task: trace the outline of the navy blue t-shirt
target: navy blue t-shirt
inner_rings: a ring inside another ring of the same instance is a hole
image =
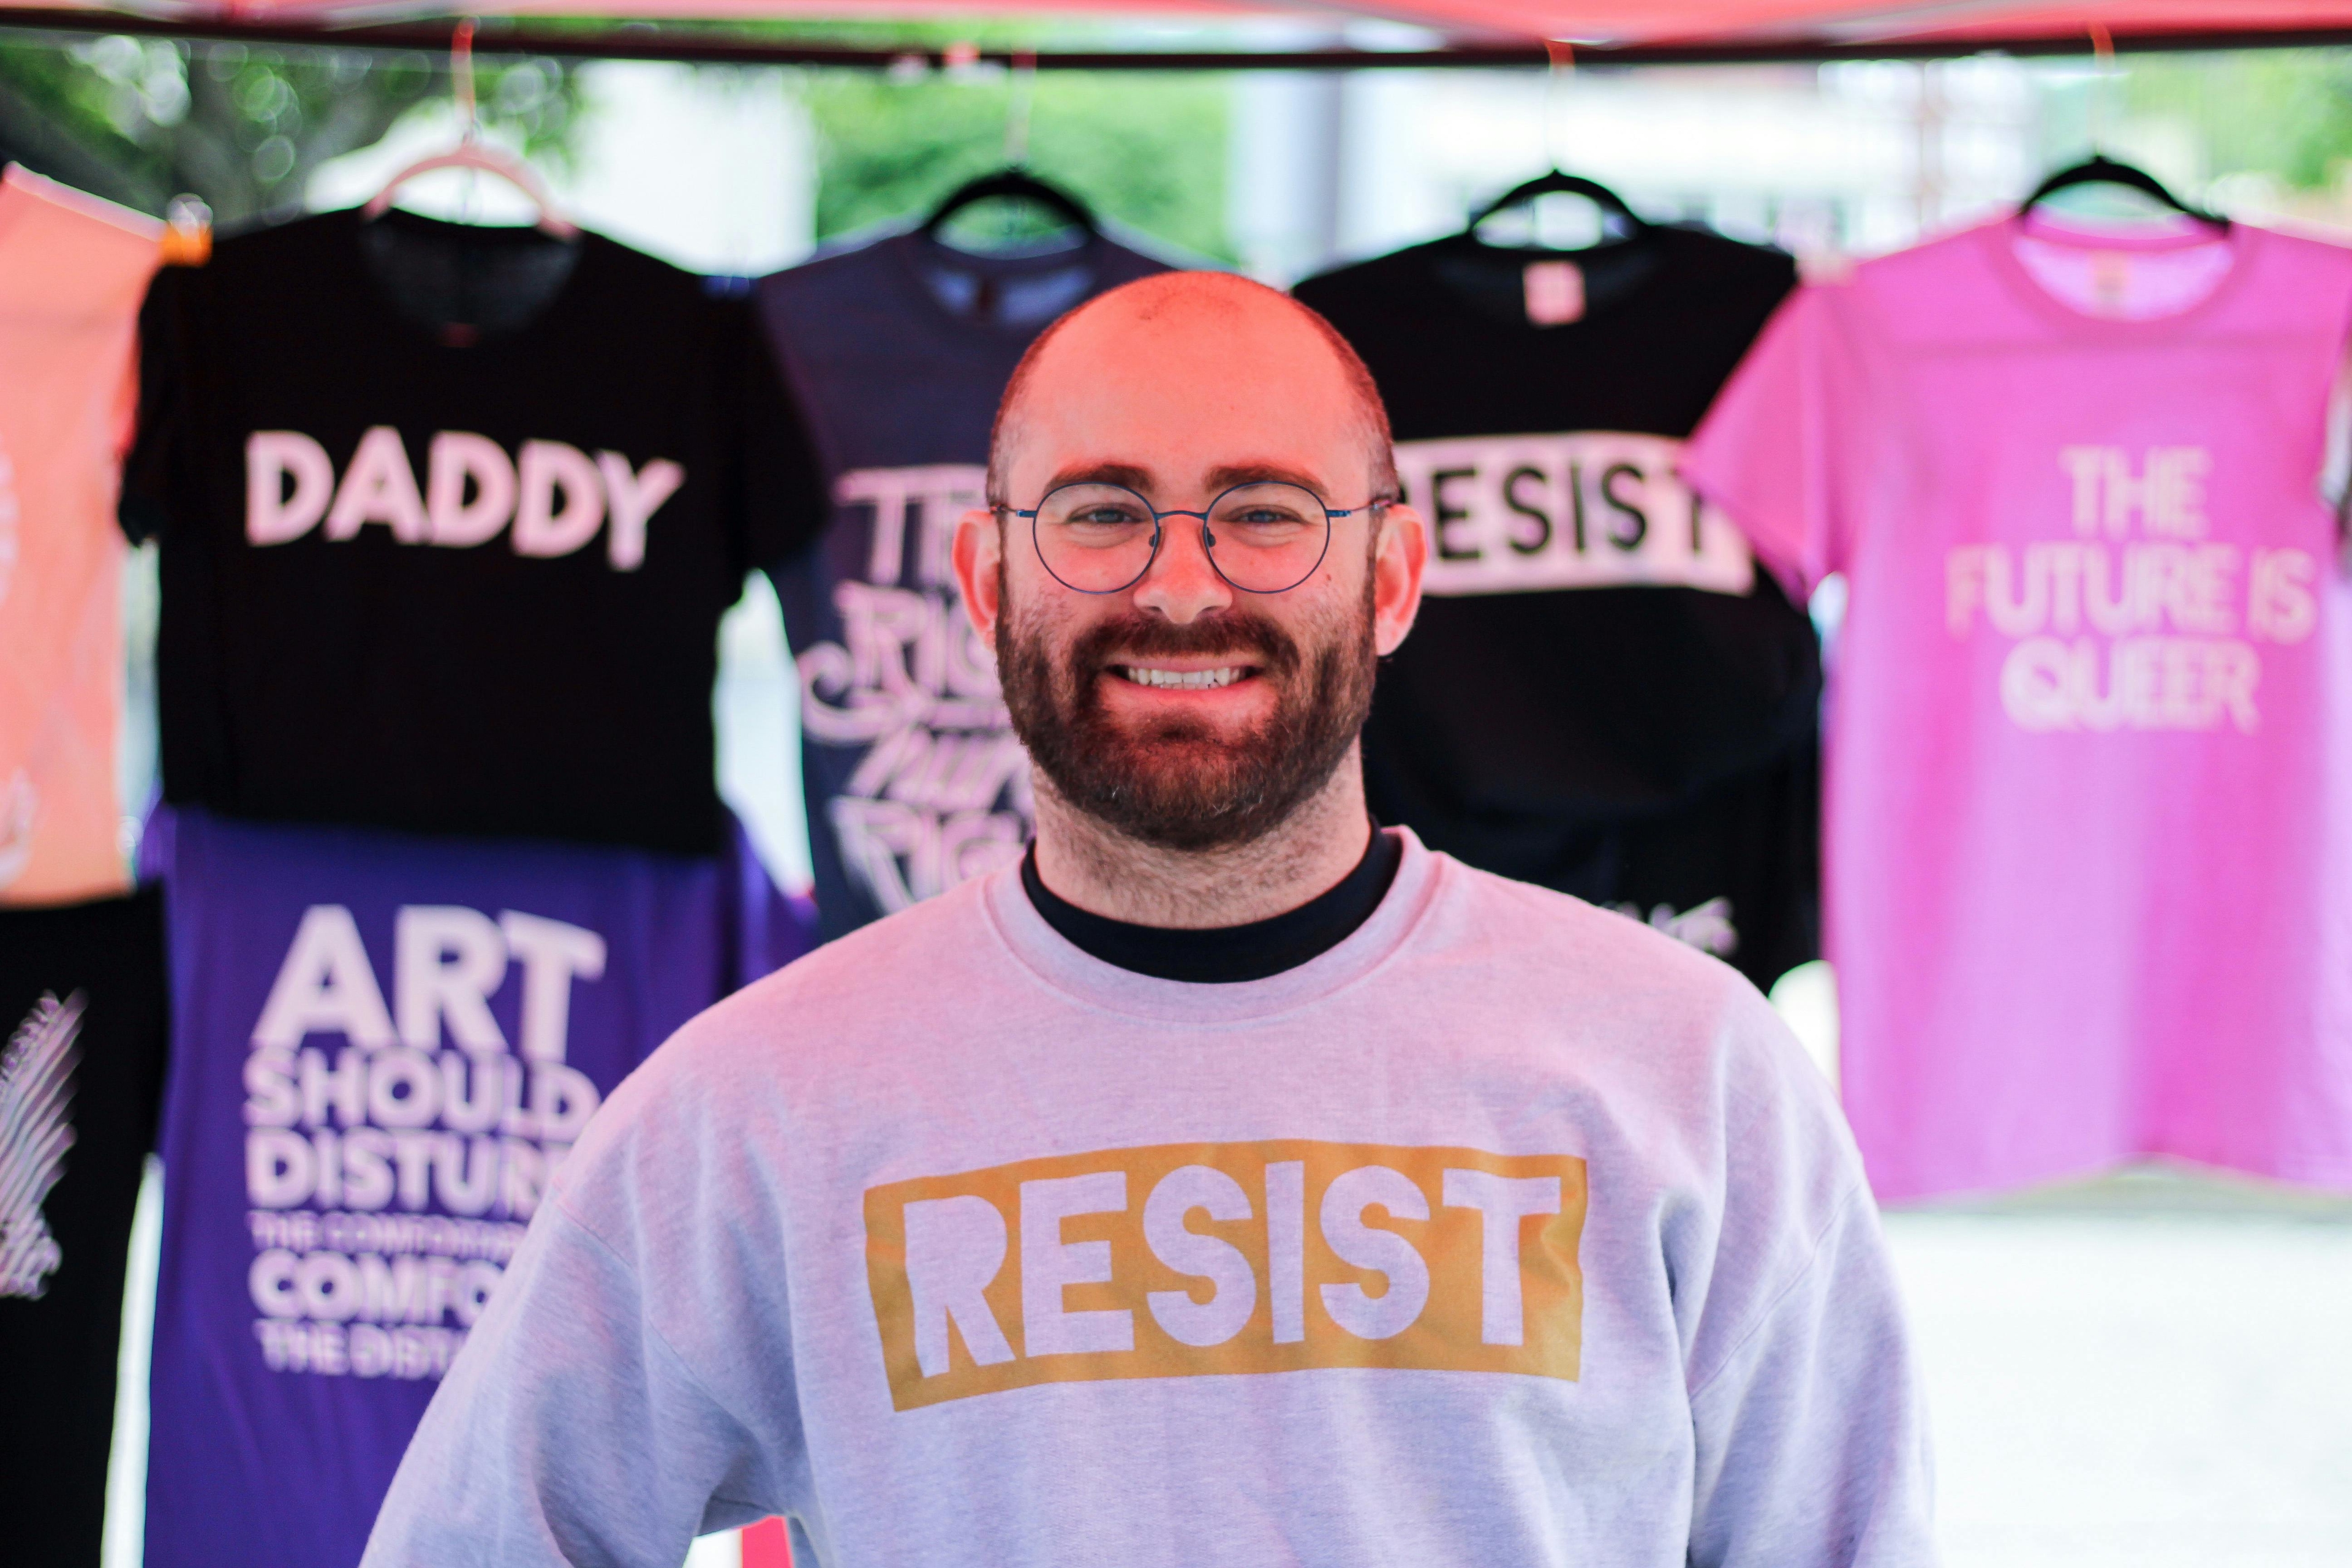
[[[1030,342],[1055,318],[1100,291],[1166,268],[1159,262],[1098,236],[1080,248],[1034,257],[973,256],[908,231],[772,276],[758,284],[758,304],[830,489],[831,513],[811,544],[771,565],[800,679],[803,784],[821,928],[827,940],[1018,858],[1032,818],[1026,759],[999,695],[992,658],[967,624],[950,565],[950,541],[960,514],[982,501],[991,426],[1004,385]]]

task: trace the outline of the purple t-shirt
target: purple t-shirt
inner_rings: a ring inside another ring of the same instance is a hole
[[[566,846],[438,840],[360,830],[245,825],[187,810],[151,827],[146,860],[167,878],[173,1040],[161,1135],[168,1191],[152,1365],[146,1560],[152,1568],[334,1568],[353,1563],[415,1425],[515,1250],[551,1177],[598,1105],[663,1037],[726,992],[771,907],[741,895],[752,882],[725,859]]]

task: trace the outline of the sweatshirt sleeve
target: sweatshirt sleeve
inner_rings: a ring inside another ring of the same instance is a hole
[[[769,1510],[746,1503],[730,1506],[726,1493],[751,1489],[754,1447],[745,1427],[707,1390],[649,1320],[639,1283],[627,1261],[559,1207],[544,1210],[421,1422],[379,1514],[362,1568],[555,1568],[582,1563],[676,1568],[694,1534],[754,1520]]]
[[[726,1090],[676,1084],[683,1038],[671,1041],[607,1100],[552,1182],[525,1239],[419,1424],[379,1514],[362,1568],[677,1568],[693,1536],[804,1507],[807,1478],[788,1314],[767,1311],[782,1290],[772,1194],[744,1167],[740,1139],[716,1131]]]
[[[1762,997],[1738,985],[1727,1016],[1720,1089],[1723,1137],[1720,1229],[1685,1269],[1697,1310],[1685,1363],[1696,1449],[1689,1563],[1693,1568],[1922,1568],[1934,1563],[1927,1432],[1899,1294],[1872,1191],[1830,1085]]]
[[[1690,1563],[1701,1568],[1922,1568],[1936,1561],[1929,1528],[1931,1486],[1924,1413],[1874,1204],[1866,1188],[1855,1187],[1842,1204],[1804,1269],[1691,1398],[1697,1455]]]

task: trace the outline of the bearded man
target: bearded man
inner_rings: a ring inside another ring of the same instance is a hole
[[[1874,1205],[1830,1091],[1759,995],[1730,970],[1626,918],[1471,870],[1367,819],[1356,746],[1380,657],[1406,637],[1417,607],[1427,531],[1396,492],[1384,416],[1363,366],[1322,320],[1276,292],[1228,277],[1176,273],[1129,284],[1076,310],[1031,349],[999,412],[989,508],[961,521],[955,568],[1034,764],[1038,832],[1026,861],[845,937],[696,1019],[612,1097],[570,1157],[414,1440],[365,1558],[374,1567],[592,1563],[676,1568],[694,1533],[784,1513],[801,1562],[945,1565],[1378,1564],[1879,1565],[1929,1562],[1922,1421]]]

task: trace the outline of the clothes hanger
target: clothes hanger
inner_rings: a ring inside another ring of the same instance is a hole
[[[208,205],[193,194],[183,194],[173,198],[166,207],[165,230],[161,242],[162,264],[168,266],[204,267],[209,260],[213,243],[212,215]]]
[[[2093,184],[2116,185],[2133,190],[2172,211],[2227,234],[2231,225],[2227,217],[2200,209],[2181,199],[2144,168],[2110,157],[2105,148],[2105,82],[2114,70],[2115,54],[2111,37],[2104,24],[2093,23],[2088,26],[2099,75],[2092,89],[2091,157],[2051,173],[2019,205],[2021,217],[2059,192]]]
[[[958,213],[984,200],[1000,199],[1022,200],[1043,208],[1092,236],[1098,232],[1097,221],[1089,207],[1077,197],[1013,165],[970,181],[943,198],[922,226],[922,232],[935,239],[947,221]]]
[[[1592,179],[1562,170],[1558,125],[1558,102],[1575,64],[1573,47],[1563,40],[1546,40],[1549,63],[1544,92],[1542,136],[1549,172],[1513,187],[1472,214],[1459,239],[1489,249],[1503,249],[1479,237],[1479,226],[1497,214],[1551,194],[1578,196],[1592,204],[1601,216],[1602,238],[1592,246],[1552,254],[1575,255],[1613,248],[1645,235],[1650,226],[1617,194]]]
[[[2116,185],[2135,190],[2174,212],[2225,232],[2231,226],[2230,218],[2189,205],[2145,170],[2096,151],[2090,158],[2051,173],[2020,205],[2021,216],[2061,191],[2094,184]]]
[[[453,36],[451,59],[453,87],[464,125],[458,143],[448,151],[419,160],[396,173],[362,208],[364,218],[374,220],[389,210],[398,191],[419,175],[444,169],[465,169],[490,174],[512,185],[532,203],[538,214],[536,227],[551,237],[568,241],[578,237],[579,228],[562,216],[540,175],[524,161],[480,141],[474,88],[472,47],[476,23],[470,17],[459,22]]]
[[[1025,167],[1030,118],[1034,89],[1035,56],[1025,50],[1015,56],[1007,120],[1003,168],[968,182],[945,196],[922,225],[921,233],[937,241],[944,226],[954,215],[982,201],[1000,199],[1021,201],[1044,209],[1094,238],[1100,230],[1092,210],[1076,196],[1030,174]]]
[[[1560,194],[1582,197],[1601,211],[1604,238],[1588,249],[1612,248],[1644,235],[1652,227],[1611,189],[1592,179],[1554,169],[1510,189],[1475,211],[1465,227],[1464,236],[1481,245],[1487,243],[1475,237],[1480,226],[1499,213],[1549,195]]]

